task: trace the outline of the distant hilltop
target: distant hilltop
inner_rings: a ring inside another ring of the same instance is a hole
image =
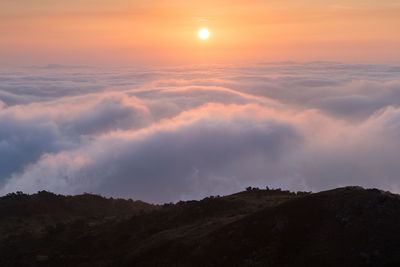
[[[248,187],[245,191],[226,196],[211,196],[199,201],[181,201],[175,204],[153,205],[141,201],[107,198],[90,194],[71,196],[58,195],[44,191],[29,195],[20,192],[12,193],[0,198],[0,266],[341,266],[400,266],[400,196],[376,189],[365,189],[361,187],[345,187],[317,193],[283,191],[279,189],[261,189]]]

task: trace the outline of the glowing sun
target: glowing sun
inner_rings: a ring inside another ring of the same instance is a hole
[[[209,38],[210,34],[211,33],[207,30],[209,29],[204,28],[202,29],[200,29],[198,33],[199,38],[203,40],[205,40]]]

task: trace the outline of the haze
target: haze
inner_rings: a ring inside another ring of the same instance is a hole
[[[176,1],[129,1],[123,0],[107,1],[75,0],[69,1],[31,0],[2,0],[0,4],[0,61],[5,64],[43,64],[52,63],[75,64],[104,64],[121,65],[144,64],[160,64],[229,63],[263,61],[311,61],[320,60],[358,62],[400,62],[400,29],[400,4],[394,0],[343,0],[335,1],[327,0],[313,1],[309,0],[295,1],[290,0],[276,1],[208,1]],[[210,28],[214,36],[206,44],[198,41],[197,32],[200,27]]]

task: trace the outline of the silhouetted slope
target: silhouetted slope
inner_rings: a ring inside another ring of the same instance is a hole
[[[260,190],[254,189],[223,197],[211,197],[198,201],[190,201],[154,206],[140,202],[107,199],[97,196],[87,195],[81,199],[72,196],[76,202],[69,208],[64,207],[66,201],[54,202],[45,214],[51,214],[56,206],[63,206],[57,212],[62,220],[51,227],[43,228],[43,232],[38,232],[24,226],[24,221],[39,215],[28,212],[8,198],[8,208],[12,206],[25,210],[18,216],[21,221],[18,233],[0,239],[0,266],[225,266],[400,266],[400,196],[374,189],[368,190],[358,187],[347,187],[313,194],[301,193],[297,194],[278,190]],[[1,225],[16,218],[3,214],[0,221]],[[1,211],[4,212],[4,198],[0,198]],[[65,217],[78,215],[75,219],[65,220]],[[82,215],[79,211],[88,211],[88,216]],[[35,202],[33,195],[28,202]],[[85,198],[96,199],[94,202]]]
[[[0,219],[13,216],[26,218],[41,215],[50,215],[54,217],[89,216],[100,216],[124,214],[131,212],[135,212],[148,209],[153,206],[141,201],[136,201],[121,199],[108,199],[98,195],[89,194],[85,194],[74,196],[68,196],[58,195],[45,191],[41,191],[36,194],[30,195],[24,194],[20,192],[12,193],[0,198]]]
[[[0,198],[0,241],[7,237],[23,233],[26,234],[35,234],[39,235],[45,233],[55,227],[69,222],[73,222],[79,220],[92,221],[96,221],[100,219],[115,218],[122,219],[133,214],[137,214],[149,211],[157,208],[156,206],[145,203],[141,201],[136,201],[120,199],[108,199],[98,195],[88,194],[73,196],[68,196],[58,195],[45,191],[41,191],[36,194],[31,195],[23,194],[22,192],[12,193]]]
[[[246,217],[215,232],[207,244],[207,248],[198,260],[206,259],[219,265],[231,266],[240,263],[251,266],[359,266],[363,265],[386,266],[400,266],[400,200],[399,196],[377,190],[367,190],[357,187],[347,187],[310,195],[290,201],[270,209],[266,209]]]

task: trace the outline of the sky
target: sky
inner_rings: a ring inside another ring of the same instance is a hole
[[[337,61],[373,63],[398,63],[400,59],[400,15],[400,3],[396,0],[268,0],[232,0],[206,1],[180,0],[141,1],[135,0],[79,0],[63,1],[41,0],[1,0],[0,5],[0,64],[17,65],[48,64],[47,63],[89,65],[152,65],[230,63],[264,61]],[[206,41],[202,41],[197,38],[197,31],[202,27],[209,28],[212,37]]]
[[[238,192],[249,186],[277,188],[295,191],[318,191],[350,185],[378,188],[400,193],[400,29],[400,3],[393,0],[337,0],[203,1],[72,0],[68,1],[38,0],[0,0],[0,195],[18,191],[33,193],[42,190],[63,194],[77,194],[88,192],[107,196],[138,199],[154,203],[172,202]],[[210,31],[210,39],[201,40],[197,34],[202,27]]]

